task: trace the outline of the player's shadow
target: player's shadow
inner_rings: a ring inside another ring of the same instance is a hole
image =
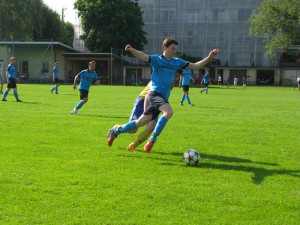
[[[300,170],[296,170],[276,169],[270,169],[257,167],[253,166],[235,165],[222,164],[206,163],[200,163],[199,168],[219,169],[224,170],[232,170],[246,172],[253,173],[252,179],[255,184],[261,184],[264,180],[265,178],[269,176],[280,175],[287,175],[292,176],[298,178],[300,178]]]
[[[201,160],[200,163],[193,168],[206,168],[211,169],[228,170],[232,170],[253,173],[252,179],[255,184],[261,184],[267,176],[282,175],[287,175],[295,177],[300,179],[300,170],[293,170],[270,168],[272,169],[260,167],[264,166],[272,167],[281,166],[275,163],[271,163],[256,161],[258,162],[247,159],[244,159],[235,157],[231,157],[225,156],[200,153]],[[171,153],[163,152],[152,152],[163,155],[171,154],[177,157],[182,157],[182,154],[177,152],[169,152]],[[178,163],[167,162],[163,162],[162,165],[172,165],[176,166]],[[202,162],[207,159],[215,161],[217,163],[209,162]],[[241,163],[244,165],[233,165],[228,163]],[[184,163],[182,166],[186,166]]]
[[[119,118],[124,119],[128,119],[128,117],[120,116],[115,116],[103,115],[89,114],[79,114],[75,116],[91,117],[104,118],[110,118],[121,119]]]

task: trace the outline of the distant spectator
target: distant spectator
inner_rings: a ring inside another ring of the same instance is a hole
[[[230,87],[230,78],[228,78],[227,81],[227,89],[231,88]]]
[[[218,76],[218,85],[222,85],[222,78],[220,74]]]
[[[247,80],[244,76],[243,78],[243,89],[246,89],[247,85]]]
[[[296,79],[299,90],[300,92],[300,75],[298,75],[297,80]]]
[[[237,77],[234,77],[234,88],[236,88],[237,87],[238,79]]]

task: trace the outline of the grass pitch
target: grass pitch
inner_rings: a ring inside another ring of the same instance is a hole
[[[246,224],[285,224],[290,225],[299,223],[300,159],[300,137],[299,133],[300,109],[300,91],[295,91],[291,88],[273,87],[247,87],[247,90],[212,86],[207,94],[199,94],[199,88],[190,88],[190,97],[195,107],[179,106],[183,90],[176,88],[172,91],[170,100],[174,113],[150,154],[144,153],[142,144],[137,152],[129,152],[125,150],[128,144],[135,138],[135,134],[121,134],[110,148],[106,143],[106,133],[113,125],[127,123],[135,98],[144,87],[103,86],[93,86],[90,92],[89,101],[79,112],[77,117],[69,114],[79,100],[79,93],[67,85],[61,86],[58,95],[49,93],[50,85],[18,85],[20,97],[25,103],[16,103],[12,91],[5,102],[0,102],[1,131],[0,148],[0,224],[109,224],[113,225],[126,224]],[[182,154],[189,148],[197,149],[201,156],[200,165],[188,168],[182,160]]]

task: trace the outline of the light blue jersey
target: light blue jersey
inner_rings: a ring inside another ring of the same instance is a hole
[[[11,78],[15,79],[17,77],[16,70],[15,66],[13,64],[9,64],[7,69],[8,73],[8,78]]]
[[[54,77],[55,78],[59,78],[59,72],[57,67],[53,67]]]
[[[182,85],[190,85],[190,82],[192,74],[192,70],[188,69],[186,69],[183,71],[182,78]]]
[[[210,79],[210,74],[205,74],[203,80],[204,78],[204,84],[208,84]]]
[[[91,73],[90,73],[88,69],[81,71],[80,74],[80,80],[79,89],[83,89],[89,91],[90,87],[91,84],[95,81],[99,80],[98,76],[96,72],[97,71],[95,71]]]
[[[164,56],[155,54],[156,55],[149,55],[149,63],[152,69],[152,73],[151,78],[152,82],[152,86],[151,90],[161,94],[167,101],[170,95],[170,91],[173,85],[174,80],[176,73],[177,70],[184,69],[189,63],[179,58],[172,58],[171,60],[167,60]]]

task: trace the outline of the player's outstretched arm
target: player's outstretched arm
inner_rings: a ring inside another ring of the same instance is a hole
[[[209,63],[218,53],[219,55],[220,50],[218,49],[213,49],[209,54],[207,57],[202,60],[195,63],[188,63],[190,64],[186,67],[189,69],[193,69],[192,70],[201,68],[202,67]]]
[[[128,45],[130,44],[126,45],[125,50],[126,51],[130,52],[133,56],[140,60],[145,61],[143,62],[148,62],[149,60],[149,56],[141,51],[139,51],[135,49],[130,45]]]
[[[79,79],[80,74],[77,74],[74,79],[73,89],[76,90],[77,89],[76,86],[77,82]]]

